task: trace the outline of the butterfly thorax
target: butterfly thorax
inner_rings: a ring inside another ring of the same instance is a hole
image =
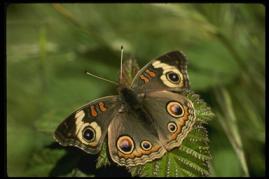
[[[130,88],[126,87],[120,87],[119,89],[119,93],[120,99],[123,104],[125,107],[126,108],[130,110],[137,110],[143,106],[141,106],[141,102],[142,98],[141,95],[137,95],[137,93]]]
[[[119,77],[119,84],[118,91],[122,104],[123,104],[121,109],[125,111],[127,110],[136,112],[137,109],[141,108],[142,97],[135,92],[131,87],[131,84],[133,80],[139,69],[138,65],[136,61],[133,57],[129,57],[125,59],[123,63],[122,76]]]

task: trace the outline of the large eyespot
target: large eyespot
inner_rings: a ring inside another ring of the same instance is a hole
[[[102,137],[102,132],[101,128],[96,122],[92,122],[90,123],[82,121],[82,119],[80,120],[77,119],[76,122],[76,129],[77,139],[85,145],[94,146],[94,147],[98,145],[100,141],[101,135]]]
[[[143,150],[147,150],[146,151],[151,149],[152,147],[152,145],[149,141],[145,140],[141,142],[141,147]]]
[[[176,73],[172,71],[171,71],[167,73],[166,72],[166,76],[169,81],[175,84],[175,83],[179,83],[180,81],[180,76]]]
[[[92,127],[88,126],[87,127],[83,129],[82,135],[83,137],[87,142],[91,142],[95,140],[95,131]]]
[[[178,127],[177,127],[176,123],[172,122],[169,122],[167,127],[168,127],[169,132],[173,133],[176,132]]]
[[[178,117],[182,117],[184,114],[184,110],[182,106],[179,102],[171,101],[173,102],[169,102],[166,107],[168,113],[172,116],[178,118]]]
[[[117,143],[117,147],[121,153],[122,152],[124,154],[128,154],[132,153],[132,152],[134,148],[134,143],[131,137],[127,136],[122,136],[118,138]]]

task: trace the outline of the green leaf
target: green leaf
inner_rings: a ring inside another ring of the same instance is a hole
[[[199,95],[194,93],[193,91],[187,91],[183,93],[187,96],[185,97],[189,98],[193,103],[194,107],[196,111],[196,117],[197,121],[204,123],[206,123],[214,117],[215,115],[212,111],[210,107],[208,106],[207,105],[205,101],[199,97]]]
[[[107,137],[104,141],[104,142],[102,146],[101,152],[100,152],[97,160],[96,167],[97,169],[111,164],[109,160],[109,156],[107,155],[108,151],[107,144]]]

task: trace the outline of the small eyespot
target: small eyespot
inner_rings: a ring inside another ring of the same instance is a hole
[[[134,143],[131,137],[127,136],[121,136],[117,141],[117,147],[119,150],[121,152],[125,154],[129,154],[132,153],[132,152],[134,148]]]
[[[176,73],[172,71],[171,71],[167,73],[166,72],[166,76],[169,81],[173,83],[179,83],[180,79],[179,75]]]
[[[95,130],[91,127],[88,126],[83,130],[82,134],[83,138],[88,142],[91,142],[95,140]]]
[[[173,122],[169,122],[168,124],[168,128],[169,132],[173,133],[177,131],[177,125]]]
[[[152,148],[152,144],[148,141],[145,140],[141,142],[141,147],[143,150],[147,150],[146,151],[151,149]]]
[[[182,117],[184,115],[184,111],[182,106],[179,102],[171,101],[173,102],[169,102],[166,107],[168,113],[172,116],[178,118],[178,117]]]

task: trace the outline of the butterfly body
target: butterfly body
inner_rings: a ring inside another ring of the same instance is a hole
[[[135,110],[141,107],[141,96],[140,98],[136,92],[131,89],[127,87],[124,87],[120,89],[119,94],[120,98],[122,102],[123,103],[127,106],[128,106],[129,109],[134,110]]]
[[[69,145],[78,147],[91,154],[99,153],[105,137],[108,136],[108,146],[111,159],[119,165],[130,167],[131,166],[142,165],[146,163],[162,157],[168,151],[180,146],[182,141],[187,135],[191,129],[195,121],[195,111],[191,101],[186,98],[181,92],[189,88],[188,77],[186,70],[186,60],[183,54],[178,51],[173,51],[151,61],[140,70],[136,74],[131,83],[127,85],[121,82],[118,91],[118,95],[104,97],[93,101],[78,109],[59,125],[55,132],[55,139],[64,146]]]

